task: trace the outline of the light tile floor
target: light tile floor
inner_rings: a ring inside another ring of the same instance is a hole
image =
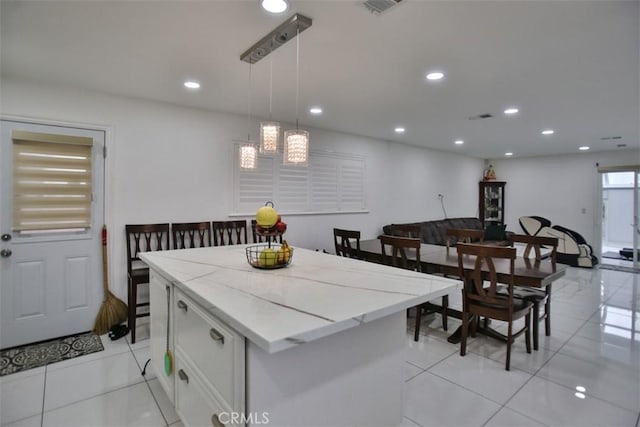
[[[554,283],[552,295],[552,337],[541,336],[540,350],[527,355],[522,337],[514,343],[511,372],[504,371],[506,348],[504,344],[483,336],[469,339],[467,356],[459,356],[459,347],[446,342],[448,333],[442,330],[440,318],[434,315],[424,319],[419,342],[412,341],[413,323],[409,318],[407,333],[407,359],[404,372],[406,384],[403,426],[600,426],[639,426],[640,412],[640,275],[607,270],[570,268],[566,276]],[[0,423],[2,427],[145,426],[183,426],[150,367],[145,378],[139,373],[149,356],[148,325],[142,324],[138,330],[139,341],[132,346],[125,338],[113,342],[103,335],[104,351],[44,367],[0,378]],[[450,319],[450,333],[461,323],[455,319]],[[452,295],[451,304],[459,307],[460,295]],[[497,330],[505,327],[496,323]]]

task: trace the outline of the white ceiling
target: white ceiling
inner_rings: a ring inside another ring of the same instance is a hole
[[[591,151],[616,150],[616,144],[626,144],[627,148],[639,148],[640,94],[640,10],[638,1],[440,1],[406,0],[381,15],[372,14],[358,1],[293,1],[290,11],[275,17],[261,10],[257,0],[201,1],[1,1],[1,76],[21,78],[246,115],[248,111],[249,64],[238,59],[243,52],[295,12],[313,18],[313,26],[300,35],[300,127],[323,128],[455,152],[481,158],[500,158],[509,150],[517,157],[578,152],[579,145],[591,146]],[[251,116],[266,118],[269,114],[269,66],[273,66],[273,118],[285,122],[295,122],[296,43],[294,39],[252,66]],[[445,80],[435,83],[425,80],[426,72],[437,69],[446,72]],[[185,90],[181,83],[188,78],[200,80],[202,87],[198,92]],[[518,106],[520,114],[507,118],[502,112],[506,106]],[[322,116],[311,116],[307,109],[316,104],[324,109]],[[469,121],[468,117],[487,112],[495,118]],[[550,127],[557,133],[546,137],[539,132]],[[406,127],[405,135],[394,134],[395,126]],[[461,147],[452,144],[457,138],[466,141]]]

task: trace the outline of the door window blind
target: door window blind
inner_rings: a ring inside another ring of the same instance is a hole
[[[13,149],[13,229],[17,231],[51,230],[89,228],[91,220],[92,182],[92,138],[19,131],[14,131],[12,135]]]

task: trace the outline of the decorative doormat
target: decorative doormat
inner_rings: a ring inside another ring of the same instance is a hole
[[[601,264],[600,269],[610,270],[624,272],[631,273],[640,274],[640,268],[621,266],[605,264]]]
[[[22,371],[39,367],[88,354],[104,350],[100,337],[92,332],[85,332],[83,333],[54,339],[32,344],[6,349],[0,351],[0,376],[6,375]]]

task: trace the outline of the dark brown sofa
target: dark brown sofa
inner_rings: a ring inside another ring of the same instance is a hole
[[[446,245],[446,230],[454,228],[471,229],[475,229],[484,230],[482,223],[478,218],[472,217],[465,218],[452,218],[437,220],[411,223],[397,224],[391,224],[383,226],[383,233],[392,235],[397,234],[397,230],[407,226],[418,225],[421,231],[421,239],[424,244]],[[498,243],[498,241],[490,241]],[[500,244],[504,241],[499,241]]]

